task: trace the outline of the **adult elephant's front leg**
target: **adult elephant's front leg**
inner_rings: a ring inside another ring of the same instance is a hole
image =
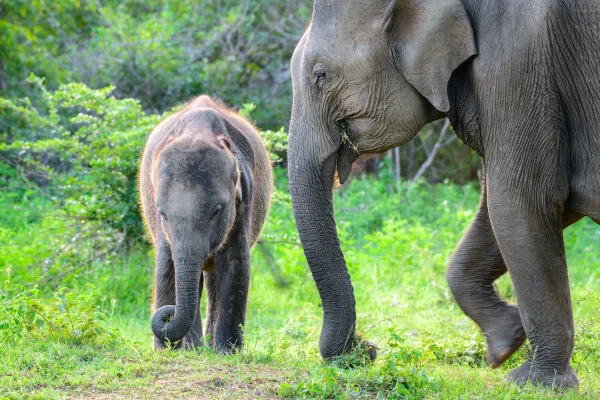
[[[520,367],[510,372],[506,379],[519,383],[531,382],[548,386],[563,387],[578,386],[578,380],[570,364],[574,341],[573,315],[562,234],[563,226],[563,205],[567,195],[566,179],[560,170],[556,169],[560,155],[547,154],[543,157],[535,158],[539,154],[532,150],[526,157],[518,152],[504,154],[488,164],[488,206],[492,227],[515,288],[522,322],[532,348],[530,359]]]
[[[495,368],[503,362],[520,347],[526,338],[517,306],[506,303],[498,294],[493,286],[493,282],[505,273],[507,270],[489,221],[485,178],[482,183],[482,194],[477,214],[469,229],[457,247],[450,262],[447,277],[450,288],[458,304],[465,313],[476,322],[485,336],[487,345],[487,359],[491,366]]]

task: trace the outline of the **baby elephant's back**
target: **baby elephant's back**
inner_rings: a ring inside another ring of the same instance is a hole
[[[268,212],[273,184],[272,173],[272,167],[267,152],[259,134],[255,127],[237,114],[229,110],[225,110],[227,120],[239,130],[244,135],[251,147],[254,167],[253,170],[253,202],[252,219],[251,244],[253,245],[259,236]],[[241,144],[236,143],[239,148]]]

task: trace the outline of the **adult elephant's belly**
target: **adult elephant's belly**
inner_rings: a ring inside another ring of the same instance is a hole
[[[600,132],[597,127],[600,122],[600,98],[597,102],[589,105],[595,108],[584,113],[570,115],[569,119],[573,127],[570,132],[568,157],[569,195],[565,207],[584,215],[589,216],[597,222],[600,222]]]
[[[569,188],[569,196],[565,204],[565,208],[589,217],[600,224],[600,166],[598,170],[590,171],[587,176],[583,175],[577,175],[571,176]]]

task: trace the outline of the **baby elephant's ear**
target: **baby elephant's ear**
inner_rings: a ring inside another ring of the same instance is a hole
[[[241,176],[239,176],[238,179],[236,186],[236,202],[238,202],[242,200],[242,182],[241,184],[242,179]],[[240,175],[242,174],[238,171],[238,175]]]
[[[217,136],[216,142],[217,146],[221,148],[222,149],[226,149],[232,152],[232,149],[230,141],[224,136],[220,136]]]

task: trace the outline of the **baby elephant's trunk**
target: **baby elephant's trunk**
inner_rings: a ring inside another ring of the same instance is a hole
[[[181,340],[189,331],[194,320],[195,314],[198,310],[199,290],[199,284],[202,262],[193,262],[183,259],[181,263],[177,263],[175,267],[176,271],[176,305],[166,305],[159,308],[153,316],[151,325],[154,335],[161,340],[166,341],[175,342]]]

